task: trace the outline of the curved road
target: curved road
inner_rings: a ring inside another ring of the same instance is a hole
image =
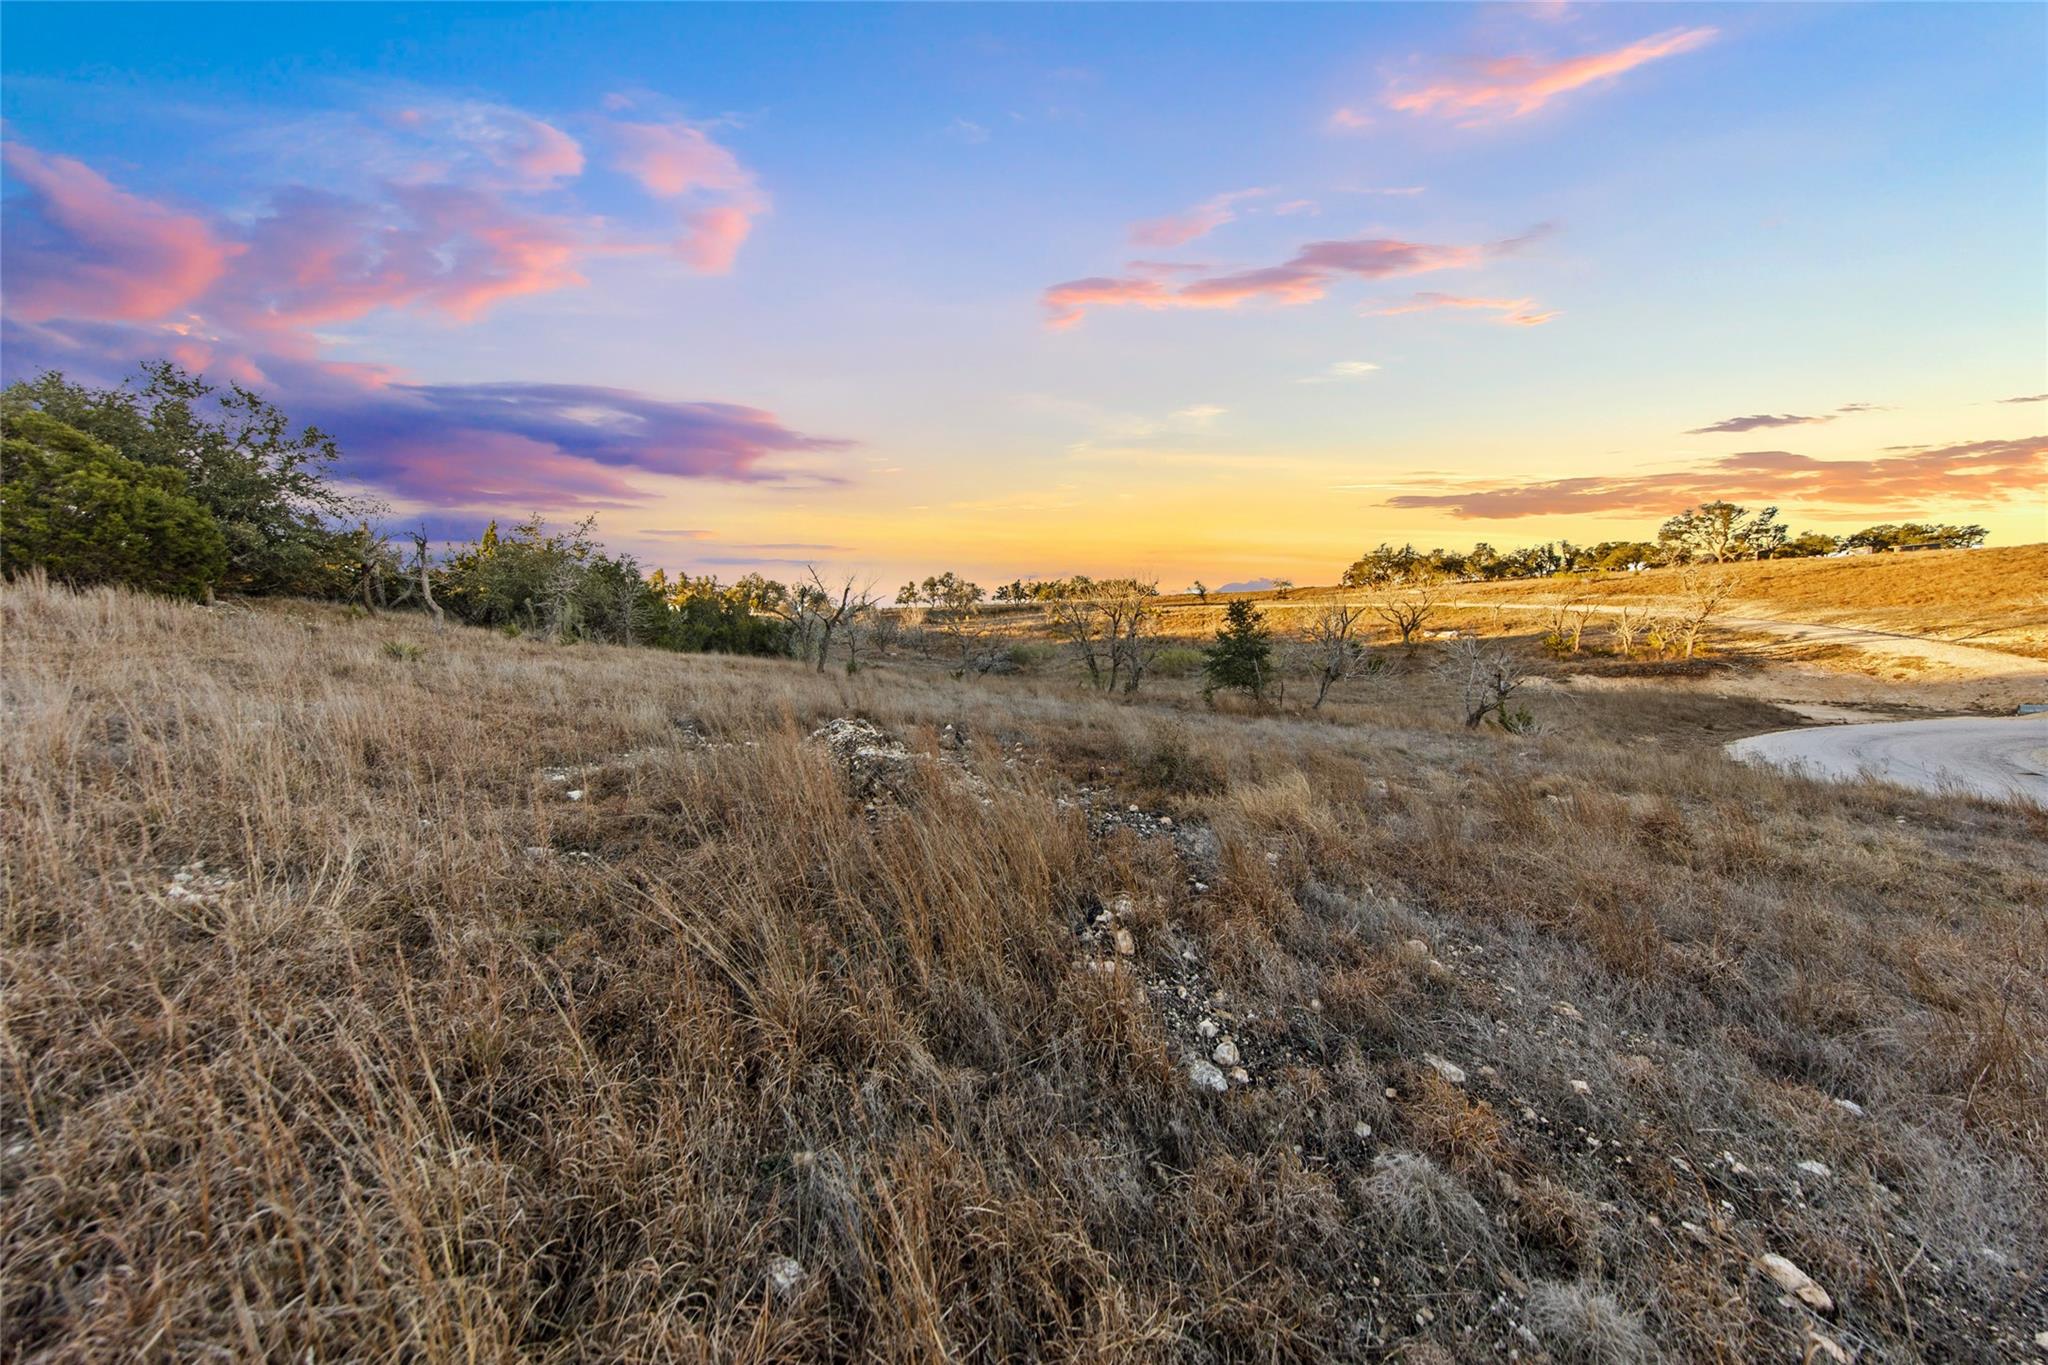
[[[1743,761],[1789,767],[1814,777],[1851,779],[1864,775],[1928,791],[1958,790],[1993,799],[2029,799],[2048,806],[2048,713],[2029,716],[1948,718],[1826,726],[1774,732],[1737,740],[1726,746],[1728,754]]]

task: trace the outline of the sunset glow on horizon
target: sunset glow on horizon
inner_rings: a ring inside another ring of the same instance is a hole
[[[389,523],[466,537],[489,519],[597,517],[601,540],[673,572],[786,576],[805,563],[886,581],[952,568],[987,583],[1069,573],[1326,582],[1377,541],[1460,547],[1651,536],[1663,517],[1708,498],[1777,506],[1793,528],[1842,531],[1899,519],[1981,522],[1995,545],[2048,540],[2048,99],[2041,6],[896,7],[9,6],[5,10],[1,365],[9,382],[49,369],[110,383],[156,357],[256,389],[342,440],[345,478],[390,505]]]

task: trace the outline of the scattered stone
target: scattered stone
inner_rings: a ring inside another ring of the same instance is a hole
[[[1866,1110],[1855,1101],[1844,1098],[1837,1098],[1832,1102],[1853,1117],[1861,1118],[1866,1116]]]
[[[583,789],[569,790],[566,794],[567,799],[573,802],[581,801],[587,793]]]
[[[1583,1022],[1583,1015],[1574,1005],[1566,1001],[1559,1001],[1553,1006],[1555,1012],[1562,1017],[1575,1022]]]
[[[1573,1092],[1580,1095],[1590,1095],[1592,1089],[1589,1083],[1582,1079],[1572,1079],[1570,1083]]]
[[[1852,1357],[1841,1345],[1830,1338],[1809,1328],[1805,1358],[1809,1363],[1823,1358],[1843,1365],[1850,1365]]]
[[[1211,1039],[1216,1037],[1220,1030],[1215,1021],[1204,1017],[1197,1025],[1197,1032],[1205,1039]]]
[[[1811,1159],[1798,1162],[1796,1168],[1800,1171],[1816,1177],[1825,1179],[1832,1175],[1831,1168],[1824,1163]]]
[[[1227,1037],[1217,1043],[1212,1053],[1213,1061],[1222,1066],[1236,1066],[1240,1060],[1239,1050],[1233,1040]]]
[[[1834,1306],[1832,1298],[1803,1270],[1784,1256],[1770,1252],[1759,1259],[1758,1266],[1781,1288],[1820,1313],[1832,1312]]]
[[[1248,1084],[1251,1078],[1249,1074],[1242,1066],[1232,1068],[1229,1074],[1232,1081],[1241,1084]]]
[[[1464,1085],[1467,1079],[1465,1071],[1455,1064],[1434,1054],[1425,1054],[1424,1061],[1445,1080],[1454,1085]]]
[[[803,1282],[805,1275],[802,1265],[792,1257],[777,1254],[768,1259],[766,1270],[768,1284],[778,1297],[785,1298],[791,1297]]]
[[[1196,1087],[1221,1093],[1228,1089],[1228,1083],[1223,1072],[1213,1065],[1198,1058],[1190,1061],[1188,1065],[1189,1077]]]
[[[1360,1139],[1369,1139],[1372,1134],[1372,1129],[1369,1123],[1360,1120],[1353,1127],[1354,1136]]]
[[[1137,951],[1134,937],[1129,929],[1120,927],[1115,932],[1113,941],[1116,952],[1122,956],[1131,956]]]

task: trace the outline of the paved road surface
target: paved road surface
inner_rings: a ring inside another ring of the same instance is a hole
[[[1733,741],[1726,750],[1737,759],[1794,767],[1816,777],[1853,778],[1866,772],[1884,780],[1925,790],[1959,789],[1995,799],[2029,798],[2048,806],[2048,714],[2020,717],[1952,718],[1827,726],[1775,732]]]

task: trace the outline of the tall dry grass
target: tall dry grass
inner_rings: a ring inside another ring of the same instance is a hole
[[[5,996],[0,1022],[0,1353],[23,1359],[1341,1358],[1547,1352],[1560,1359],[1790,1359],[1818,1332],[1869,1359],[2008,1359],[2041,1325],[2048,871],[2040,812],[1795,781],[1725,763],[1704,743],[1627,744],[1641,700],[1591,699],[1614,714],[1535,739],[1464,733],[1421,668],[1307,716],[1210,713],[1172,692],[1127,705],[1025,679],[962,683],[879,668],[850,679],[782,664],[543,644],[303,605],[218,610],[21,583],[4,589]],[[867,716],[919,754],[884,792],[857,785],[809,732],[831,717]],[[1225,1019],[1251,1079],[1220,1096],[1188,1082],[1199,1013]],[[1766,1251],[1790,1256],[1834,1295],[1832,1315],[1785,1303],[1754,1266]],[[1117,971],[1090,925],[1123,903],[1133,951]]]

